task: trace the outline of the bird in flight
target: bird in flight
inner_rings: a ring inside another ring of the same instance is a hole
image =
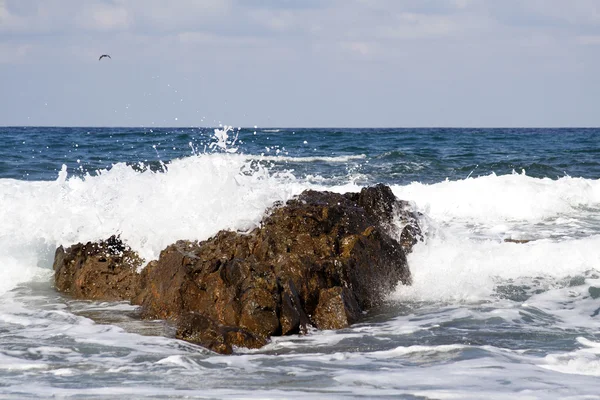
[[[100,61],[101,59],[106,57],[110,59],[111,59],[111,56],[107,54],[102,54],[99,58],[98,60]]]

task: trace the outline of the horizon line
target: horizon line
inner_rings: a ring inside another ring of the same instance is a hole
[[[221,128],[228,126],[238,129],[598,129],[600,126],[434,126],[436,125],[428,126],[255,126],[238,126],[232,125],[210,126],[166,126],[127,125],[115,125],[111,126],[91,125],[0,125],[0,128],[91,128],[108,129],[131,128],[168,129],[210,129]]]

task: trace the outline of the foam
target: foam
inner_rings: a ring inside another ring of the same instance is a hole
[[[55,246],[102,239],[119,232],[124,240],[148,260],[155,258],[165,246],[180,239],[202,240],[222,229],[250,229],[257,225],[265,210],[276,201],[284,201],[304,188],[288,173],[271,174],[263,167],[249,164],[244,157],[234,154],[204,154],[173,161],[164,172],[138,171],[120,162],[109,170],[99,171],[98,176],[68,177],[65,167],[55,182],[26,182],[4,179],[0,181],[0,219],[4,222],[0,228],[0,244],[16,244],[26,246],[34,240],[44,244],[53,252]],[[7,256],[15,257],[13,251],[2,260],[8,262]],[[35,259],[27,262],[36,266]],[[0,254],[6,253],[4,249],[0,248]]]
[[[155,259],[163,248],[179,239],[204,240],[221,229],[249,230],[256,226],[267,208],[276,201],[284,201],[310,187],[342,192],[361,190],[354,181],[332,186],[317,186],[298,180],[289,172],[273,173],[263,166],[249,162],[245,155],[217,153],[198,155],[173,161],[164,172],[138,171],[124,164],[117,164],[95,176],[70,177],[64,167],[55,182],[26,182],[7,179],[0,180],[0,218],[4,222],[0,228],[0,260],[3,266],[0,294],[21,283],[37,279],[47,279],[55,246],[104,239],[116,232],[147,260]],[[570,240],[569,229],[581,229],[582,207],[599,207],[600,181],[566,177],[558,180],[537,179],[517,174],[501,176],[493,175],[431,185],[414,184],[392,187],[397,197],[414,201],[414,207],[425,213],[424,221],[430,232],[427,243],[417,245],[409,260],[414,279],[413,286],[398,291],[395,298],[434,301],[477,301],[492,296],[499,280],[544,275],[558,278],[597,267],[599,256],[594,250],[600,245],[598,236]],[[564,244],[547,239],[521,245],[501,242],[504,237],[544,238],[561,229],[565,229]],[[555,216],[551,226],[541,227],[539,221]]]
[[[169,365],[174,366],[181,367],[188,370],[196,370],[200,367],[197,363],[187,357],[180,355],[173,355],[162,359],[156,362],[156,364],[163,365]]]
[[[563,354],[553,354],[547,355],[544,359],[545,364],[540,364],[540,367],[551,370],[567,374],[571,374],[591,376],[600,376],[600,343],[582,337],[576,339],[584,348],[571,352]]]
[[[27,360],[21,358],[8,356],[8,355],[0,353],[0,370],[17,371],[24,371],[42,369],[48,369],[48,364],[43,362],[39,362]]]
[[[440,236],[430,239],[425,243],[417,244],[408,259],[413,278],[412,286],[399,286],[392,298],[396,300],[425,301],[461,301],[474,302],[489,299],[495,295],[498,284],[523,277],[529,285],[533,279],[544,279],[555,280],[583,274],[591,270],[597,269],[600,264],[600,235],[581,239],[574,239],[557,242],[546,240],[535,241],[524,244],[507,243],[495,240],[480,240],[457,237],[446,237]]]
[[[26,252],[29,250],[23,249],[25,253],[21,253],[13,251],[6,255],[8,249],[4,248],[0,253],[0,261],[2,268],[0,275],[0,295],[15,287],[17,285],[25,282],[29,282],[37,280],[46,280],[50,275],[50,270],[46,268],[42,268],[35,266],[38,262],[39,258],[35,252]]]
[[[71,177],[65,165],[54,182],[30,182],[7,179],[0,180],[0,220],[4,221],[0,228],[0,262],[6,265],[1,274],[0,294],[24,282],[30,281],[51,266],[54,252],[57,246],[105,239],[114,234],[120,234],[122,239],[148,261],[156,259],[163,248],[179,239],[204,240],[222,229],[249,230],[257,226],[267,208],[277,201],[284,201],[308,188],[324,188],[297,179],[289,172],[275,172],[243,155],[221,152],[197,155],[173,161],[157,172],[146,169],[133,168],[123,163],[114,164],[109,170],[99,170],[95,176]],[[218,143],[225,152],[232,143],[225,127]],[[327,188],[340,192],[359,188],[353,182]]]
[[[387,337],[395,333],[399,340],[410,339],[410,330],[393,332],[411,321],[424,327],[433,325],[438,320],[457,320],[476,315],[476,311],[449,307],[435,307],[443,314],[424,311],[424,315],[405,315],[380,324],[357,325],[342,331],[313,332],[306,336],[281,338],[301,345],[284,352],[282,347],[273,347],[230,356],[216,355],[192,345],[168,338],[143,336],[126,332],[122,329],[93,323],[88,319],[63,312],[55,313],[56,304],[48,304],[50,311],[36,310],[20,307],[13,291],[3,296],[0,313],[10,311],[29,319],[28,329],[9,325],[11,336],[20,338],[24,346],[16,346],[3,360],[8,371],[26,372],[31,379],[26,383],[13,379],[0,390],[0,395],[10,394],[17,397],[71,396],[140,397],[187,397],[246,398],[325,397],[330,398],[424,396],[434,398],[476,398],[505,399],[528,395],[534,398],[546,398],[583,395],[596,391],[599,386],[596,375],[573,373],[557,387],[553,384],[564,373],[553,369],[552,358],[534,356],[496,347],[459,344],[425,344],[426,338],[434,338],[437,333],[421,335],[422,344],[401,346]],[[580,338],[577,356],[592,361],[600,345],[593,340]],[[78,386],[64,385],[63,378],[76,382]],[[559,361],[565,363],[565,354],[555,354]],[[37,360],[27,360],[27,355],[32,355]]]
[[[369,353],[369,356],[376,357],[395,357],[402,356],[411,355],[419,353],[441,353],[454,352],[462,350],[467,347],[463,345],[455,345],[425,346],[420,345],[406,346],[400,346],[390,350]]]
[[[518,221],[533,223],[562,216],[578,215],[582,208],[600,208],[600,181],[581,178],[563,177],[557,180],[533,178],[522,174],[500,175],[492,175],[455,181],[446,181],[429,185],[415,182],[405,186],[396,185],[392,188],[397,197],[414,202],[418,209],[440,223],[479,223],[489,225]]]

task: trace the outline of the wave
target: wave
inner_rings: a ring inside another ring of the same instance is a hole
[[[277,156],[255,155],[245,155],[246,158],[250,160],[281,162],[306,163],[316,162],[345,163],[354,160],[359,160],[366,159],[366,155],[361,154],[359,155],[333,156],[319,156],[303,157],[283,156],[275,155]]]
[[[600,272],[600,235],[591,237],[561,241],[543,240],[520,244],[491,240],[471,240],[461,237],[442,238],[438,237],[417,245],[409,256],[409,262],[413,276],[413,285],[399,287],[391,299],[406,301],[459,302],[475,302],[492,299],[509,299],[522,301],[542,292],[553,289],[567,288],[573,285],[590,285]]]
[[[554,371],[569,374],[596,376],[600,376],[600,343],[589,340],[583,337],[580,337],[576,339],[583,348],[564,354],[550,354],[545,357],[544,362],[540,367]]]
[[[0,264],[12,266],[11,271],[30,270],[30,275],[35,275],[38,264],[37,260],[42,260],[44,269],[51,266],[54,250],[57,246],[102,239],[117,233],[146,260],[156,259],[163,248],[179,239],[204,240],[222,229],[248,230],[257,225],[267,208],[277,201],[284,201],[306,188],[287,172],[271,172],[259,165],[252,165],[241,156],[233,154],[208,154],[173,161],[161,172],[137,170],[123,163],[115,164],[110,170],[100,170],[96,176],[70,177],[64,165],[56,180],[31,182],[8,179],[0,179]],[[0,275],[5,282],[4,290],[29,278],[11,276],[5,267]]]
[[[361,190],[361,186],[351,179],[333,184],[326,179],[318,180],[314,176],[299,178],[291,172],[272,169],[245,155],[214,153],[174,160],[159,170],[141,169],[119,163],[94,175],[74,176],[64,167],[55,181],[23,181],[0,178],[0,263],[5,266],[1,273],[0,294],[19,283],[41,278],[46,280],[56,246],[103,239],[117,233],[146,260],[156,259],[163,248],[179,239],[204,240],[222,229],[247,230],[257,226],[266,209],[276,201],[284,201],[308,188],[341,192]],[[586,243],[592,249],[600,248],[600,217],[600,181],[566,177],[555,180],[534,178],[523,175],[512,174],[500,176],[495,175],[426,185],[418,182],[391,187],[399,198],[411,201],[422,214],[429,239],[427,243],[418,246],[411,258],[416,279],[413,294],[440,278],[445,282],[455,282],[462,273],[474,274],[463,264],[484,265],[490,254],[508,264],[515,258],[538,254],[538,266],[558,260],[568,263],[562,252],[576,251],[584,257],[575,269],[580,271],[586,263],[596,262],[594,250],[586,250],[580,243]],[[450,298],[461,293],[474,293],[476,298],[491,296],[494,274],[517,270],[502,270],[501,262],[489,266],[489,273],[470,286],[466,281],[455,287],[438,288],[439,298]],[[505,238],[534,239],[537,243],[523,246],[501,242]],[[331,157],[335,162],[364,156]],[[303,162],[330,158],[306,157]],[[530,277],[532,270],[523,267],[523,274]],[[461,260],[461,253],[473,255]],[[557,247],[556,240],[566,243]]]
[[[463,224],[469,223],[492,226],[503,222],[520,222],[535,223],[562,215],[569,217],[585,208],[600,209],[600,180],[595,180],[580,178],[564,177],[554,180],[547,178],[536,178],[514,173],[506,175],[491,175],[454,181],[446,181],[434,184],[424,184],[416,182],[404,186],[396,185],[392,187],[395,194],[402,199],[413,201],[421,211],[437,221],[446,223],[459,222]]]

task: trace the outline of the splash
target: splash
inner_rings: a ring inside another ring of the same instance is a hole
[[[42,181],[30,182],[7,179],[0,180],[0,263],[5,266],[1,275],[5,283],[0,290],[8,290],[18,283],[30,280],[39,272],[37,268],[50,269],[56,246],[104,239],[117,233],[147,261],[157,258],[162,249],[180,239],[205,240],[222,229],[249,231],[258,224],[267,208],[277,201],[285,201],[307,187],[288,172],[273,173],[259,163],[252,163],[239,154],[214,152],[172,161],[163,171],[142,170],[120,163],[107,170],[100,170],[97,175],[69,176],[64,165],[55,181]]]
[[[221,129],[214,129],[214,137],[215,141],[209,144],[209,148],[215,150],[220,150],[227,153],[233,153],[237,152],[238,148],[234,147],[238,139],[240,129],[238,128],[235,133],[235,137],[231,140],[229,133],[234,131],[233,126],[225,126]]]

